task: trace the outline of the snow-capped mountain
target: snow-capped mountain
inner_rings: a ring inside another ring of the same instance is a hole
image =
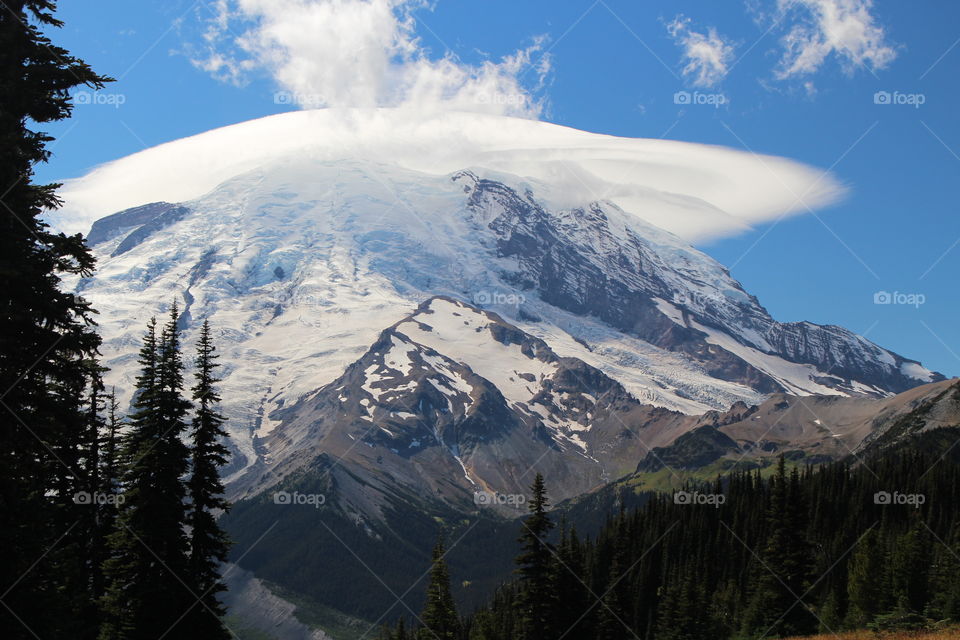
[[[613,379],[578,358],[558,356],[544,341],[518,329],[493,313],[447,297],[434,297],[421,304],[417,311],[382,332],[374,344],[337,379],[271,416],[281,424],[260,442],[268,455],[251,467],[235,488],[238,495],[256,494],[322,458],[335,460],[339,491],[351,509],[364,516],[380,516],[373,508],[388,495],[402,491],[472,508],[475,492],[521,494],[535,471],[550,475],[554,496],[573,497],[627,473],[654,447],[666,445],[696,424],[696,417],[641,403]],[[362,494],[362,504],[351,504]]]
[[[778,323],[715,261],[683,241],[604,200],[558,208],[557,185],[474,167],[439,176],[371,162],[292,157],[275,160],[229,179],[204,196],[188,202],[148,204],[97,220],[88,236],[101,262],[96,276],[77,285],[99,310],[110,380],[130,392],[137,347],[145,320],[174,298],[181,301],[188,342],[201,317],[212,320],[223,355],[223,393],[236,455],[233,479],[263,455],[256,445],[282,421],[282,409],[343,375],[348,366],[361,358],[382,332],[435,294],[494,310],[506,321],[542,341],[559,357],[574,357],[604,373],[643,403],[691,414],[728,407],[739,400],[753,405],[772,392],[883,395],[940,378],[935,374],[840,327]],[[578,433],[564,433],[574,448]],[[505,398],[510,392],[491,381]],[[458,362],[456,350],[444,354]]]

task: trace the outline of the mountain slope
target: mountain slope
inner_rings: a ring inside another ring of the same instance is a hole
[[[728,410],[687,415],[639,403],[604,373],[577,359],[558,357],[547,344],[492,313],[450,298],[436,296],[387,329],[341,377],[271,416],[278,423],[260,444],[267,453],[233,486],[238,501],[225,524],[244,548],[269,532],[272,542],[243,560],[244,567],[300,596],[374,622],[401,592],[413,608],[422,598],[422,583],[409,584],[418,563],[427,566],[434,529],[440,526],[455,544],[449,559],[465,582],[456,591],[465,606],[474,606],[509,573],[516,526],[534,469],[547,475],[551,499],[585,532],[594,531],[620,504],[641,505],[656,473],[676,475],[675,486],[709,468],[708,478],[735,465],[768,466],[782,452],[795,464],[814,464],[897,444],[918,434],[954,433],[960,422],[960,381],[940,381],[886,398],[775,394],[758,407],[737,403]],[[638,470],[610,483],[597,482],[631,461]],[[276,497],[299,494],[324,496],[321,506]],[[480,492],[510,498],[503,504],[475,498]]]
[[[446,297],[435,297],[421,304],[417,311],[381,333],[370,349],[334,381],[269,417],[280,424],[260,443],[267,455],[234,485],[244,495],[259,494],[323,456],[351,475],[340,486],[374,487],[375,491],[343,493],[344,507],[365,518],[382,518],[383,499],[397,490],[434,498],[460,509],[473,510],[476,493],[523,495],[536,471],[550,476],[557,497],[572,497],[627,473],[652,447],[669,443],[692,424],[693,417],[640,403],[607,375],[577,358],[559,357],[545,342],[509,324],[495,314]]]
[[[872,442],[889,441],[920,429],[954,425],[960,416],[956,380],[927,384],[892,397],[774,394],[757,406],[738,402],[726,410],[689,415],[641,403],[612,378],[578,358],[558,356],[547,343],[505,321],[501,316],[449,297],[434,297],[381,333],[372,346],[337,379],[269,416],[277,425],[259,443],[265,455],[232,485],[237,497],[262,494],[305,469],[326,465],[339,487],[335,500],[345,512],[365,521],[382,520],[391,495],[421,496],[466,513],[476,508],[477,494],[523,496],[535,472],[550,478],[553,499],[564,500],[594,490],[635,470],[643,472],[694,470],[714,465],[765,464],[781,453],[812,462],[843,459]],[[909,417],[922,409],[921,418]]]
[[[690,414],[729,407],[739,400],[754,405],[772,392],[884,395],[940,377],[841,328],[778,324],[717,262],[687,244],[602,200],[567,209],[552,207],[558,187],[480,169],[435,176],[364,161],[327,162],[298,157],[274,161],[225,182],[201,199],[179,204],[158,203],[123,212],[98,222],[91,236],[102,265],[96,276],[77,285],[99,310],[110,383],[129,394],[139,334],[147,317],[172,298],[181,298],[188,341],[200,319],[211,319],[223,354],[225,407],[236,455],[232,478],[257,461],[256,438],[266,437],[275,424],[274,412],[335,379],[373,343],[381,330],[431,295],[444,294],[492,309],[563,356],[576,357],[610,376],[642,402]]]
[[[795,396],[775,393],[763,403],[731,419],[713,421],[688,432],[667,447],[656,448],[639,463],[637,472],[656,472],[668,466],[674,471],[690,471],[710,467],[716,469],[730,468],[735,464],[768,464],[780,454],[809,464],[843,459],[859,462],[870,453],[892,446],[911,436],[945,427],[960,427],[960,381],[953,379],[924,385],[890,397],[880,398],[824,396]]]

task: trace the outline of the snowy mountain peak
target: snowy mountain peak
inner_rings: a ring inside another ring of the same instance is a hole
[[[141,206],[97,221],[90,236],[101,265],[96,276],[77,285],[101,312],[105,359],[112,370],[108,382],[129,394],[141,327],[159,306],[176,297],[183,303],[188,341],[199,320],[208,319],[217,330],[224,366],[224,392],[238,462],[235,473],[258,460],[255,438],[266,438],[279,423],[275,413],[336,379],[390,326],[427,299],[432,301],[394,331],[398,339],[446,355],[451,375],[464,366],[504,394],[509,409],[537,413],[541,404],[529,402],[553,364],[536,354],[552,352],[555,358],[575,358],[614,380],[642,403],[691,414],[726,408],[740,400],[754,405],[772,392],[884,395],[938,376],[839,327],[777,323],[715,260],[603,198],[564,208],[559,186],[477,167],[438,176],[379,162],[283,157],[236,175],[197,200]],[[527,353],[517,347],[505,326],[452,300],[470,301],[526,334]],[[449,376],[444,390],[472,398],[476,395]],[[577,427],[569,425],[558,432],[574,443]],[[369,390],[377,390],[377,370],[372,370]]]

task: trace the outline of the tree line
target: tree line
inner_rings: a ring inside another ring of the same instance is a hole
[[[858,464],[839,462],[818,467],[790,468],[781,456],[773,475],[764,479],[758,470],[736,472],[724,479],[684,487],[685,496],[724,496],[719,501],[679,499],[675,495],[653,494],[643,507],[613,514],[595,537],[581,538],[576,529],[547,510],[543,479],[538,476],[532,488],[531,513],[522,521],[516,578],[501,586],[488,604],[466,616],[457,614],[441,552],[435,554],[426,606],[419,617],[382,630],[381,640],[523,640],[596,639],[686,640],[770,638],[861,629],[920,629],[960,623],[960,522],[956,500],[960,486],[957,462],[944,452],[960,431],[948,428],[924,440],[938,439],[945,445],[932,453],[919,446],[888,452]]]
[[[123,416],[115,394],[104,387],[94,309],[81,296],[64,290],[63,279],[91,277],[96,261],[81,236],[53,232],[43,220],[44,213],[60,206],[56,184],[34,184],[34,165],[49,160],[51,136],[33,127],[69,118],[73,107],[70,90],[81,85],[97,91],[111,80],[51,41],[45,33],[61,26],[52,0],[3,0],[0,11],[0,222],[0,411],[3,415],[0,443],[0,603],[0,637],[15,639],[225,638],[219,569],[229,545],[215,518],[226,507],[218,469],[227,461],[216,383],[216,356],[209,324],[200,329],[193,386],[186,388],[178,312],[175,306],[161,329],[151,320],[139,357],[140,370],[130,419]]]

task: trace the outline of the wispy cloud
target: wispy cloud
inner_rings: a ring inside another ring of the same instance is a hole
[[[530,46],[496,61],[486,61],[475,65],[465,64],[449,52],[439,58],[430,56],[415,33],[414,10],[430,8],[424,0],[216,0],[200,49],[192,56],[194,64],[222,81],[243,84],[256,72],[266,71],[289,96],[289,102],[308,107],[434,106],[480,112],[535,117],[543,110],[542,102],[533,96],[550,70],[550,57],[542,53],[544,38],[535,38]]]
[[[778,0],[778,15],[776,19],[784,24],[795,21],[781,40],[784,52],[774,74],[779,80],[811,74],[819,70],[831,54],[837,57],[846,71],[850,73],[861,67],[874,71],[887,67],[897,56],[896,50],[888,41],[886,32],[871,13],[873,0]]]
[[[733,58],[734,46],[722,37],[714,27],[708,27],[705,33],[692,30],[690,26],[691,20],[681,14],[667,25],[668,33],[683,50],[682,59],[684,66],[682,72],[695,86],[712,87],[721,82],[726,76]]]

